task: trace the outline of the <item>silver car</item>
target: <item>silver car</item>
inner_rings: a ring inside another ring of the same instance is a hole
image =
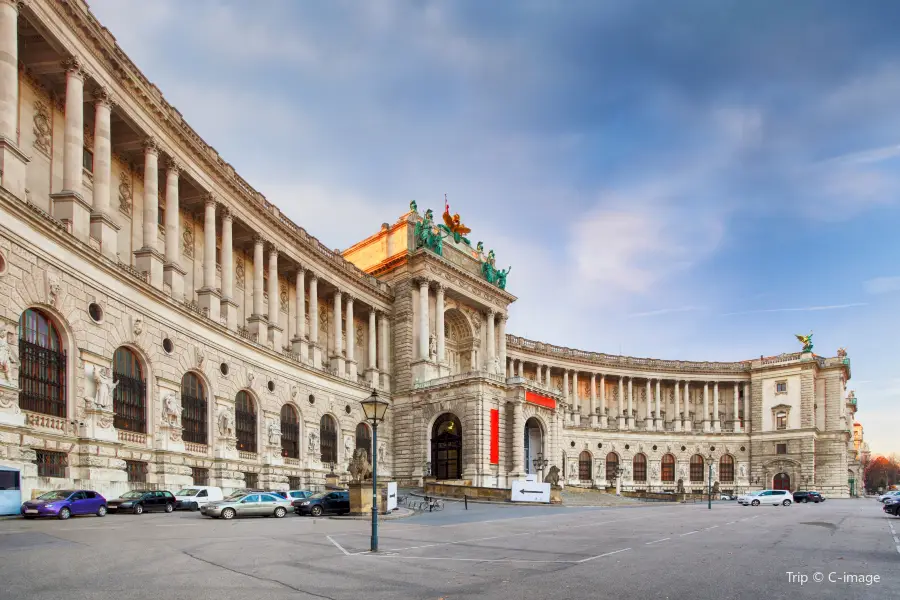
[[[274,516],[278,518],[283,518],[292,507],[290,500],[273,494],[258,492],[254,492],[231,497],[224,500],[211,502],[201,508],[201,514],[215,518],[231,519],[237,516]]]

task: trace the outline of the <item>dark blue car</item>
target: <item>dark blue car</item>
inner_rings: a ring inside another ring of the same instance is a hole
[[[22,504],[21,513],[27,519],[50,516],[65,520],[72,516],[93,514],[103,518],[107,513],[107,500],[101,495],[93,491],[85,490],[58,490],[45,493],[35,499]]]
[[[300,515],[309,514],[313,516],[320,516],[325,513],[345,514],[350,512],[350,506],[349,491],[327,491],[314,494],[308,498],[294,500],[292,503],[296,514]]]

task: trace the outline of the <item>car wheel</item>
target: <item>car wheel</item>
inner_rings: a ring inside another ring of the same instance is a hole
[[[174,507],[171,503],[167,503],[165,506],[165,512],[167,513],[171,513],[174,511]]]
[[[782,505],[786,507],[791,505],[791,501],[786,499],[782,503]]]
[[[282,507],[277,507],[274,512],[274,516],[277,518],[282,518],[286,515],[286,511],[287,510]]]
[[[313,516],[318,517],[322,515],[323,511],[322,507],[317,505],[318,506],[313,506],[310,511],[312,515]]]
[[[61,520],[65,520],[69,518],[71,516],[71,512],[69,508],[64,507],[60,510],[58,514],[58,518]]]
[[[760,505],[760,501],[758,500],[753,500],[751,503],[752,506],[758,506]]]
[[[189,508],[191,511],[195,511],[199,510],[199,506],[198,503],[194,502],[193,504],[192,502]]]
[[[234,518],[236,514],[235,510],[231,508],[227,508],[222,511],[221,516],[222,518],[226,520],[230,520]]]
[[[104,504],[103,506],[99,507],[97,513],[95,514],[99,517],[103,517],[107,515],[107,508]]]
[[[139,504],[138,504],[134,506],[133,511],[134,514],[139,515],[143,513],[144,509],[143,505]]]

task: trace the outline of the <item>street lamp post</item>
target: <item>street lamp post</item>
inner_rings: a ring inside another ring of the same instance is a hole
[[[378,523],[377,480],[377,457],[378,453],[377,438],[377,430],[378,424],[384,420],[385,414],[389,404],[388,402],[379,398],[377,394],[377,390],[373,388],[371,395],[366,399],[361,402],[365,417],[372,427],[373,433],[372,470],[372,519],[370,548],[371,552],[378,552]]]
[[[616,486],[616,495],[619,496],[621,495],[621,477],[624,472],[624,470],[621,466],[617,466],[615,470]]]
[[[544,458],[542,453],[538,453],[536,458],[532,459],[532,464],[536,474],[539,470],[542,475],[544,470],[548,464],[548,460]]]
[[[711,501],[712,479],[712,471],[715,458],[711,454],[707,456],[708,470],[708,509],[711,510]]]

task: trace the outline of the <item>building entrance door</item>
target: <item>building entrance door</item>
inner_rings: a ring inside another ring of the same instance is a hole
[[[773,481],[773,489],[778,490],[783,490],[790,491],[790,476],[786,473],[779,473],[774,476]]]
[[[461,462],[462,448],[461,427],[458,417],[448,413],[439,417],[433,428],[431,444],[431,459],[434,477],[438,480],[461,479]]]

